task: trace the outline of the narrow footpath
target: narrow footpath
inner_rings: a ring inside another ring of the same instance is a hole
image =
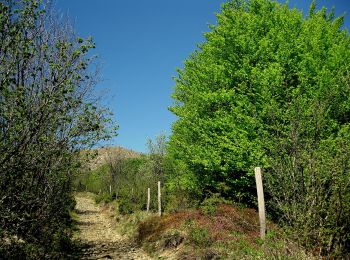
[[[77,235],[76,239],[78,239],[83,246],[83,250],[82,259],[126,259],[130,260],[137,259],[145,260],[151,259],[147,254],[140,249],[136,247],[136,245],[118,233],[118,232],[115,228],[116,224],[110,216],[97,205],[95,203],[92,195],[87,193],[80,193],[75,196],[77,202],[76,209],[79,218],[78,223],[78,227],[80,231]]]

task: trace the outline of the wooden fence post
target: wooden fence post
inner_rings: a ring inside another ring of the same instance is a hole
[[[163,215],[162,214],[161,205],[161,183],[162,182],[158,181],[158,206],[159,216]]]
[[[150,203],[150,188],[148,188],[147,191],[148,195],[147,196],[147,213],[149,213]]]
[[[112,194],[112,188],[110,184],[109,187],[110,194]]]
[[[261,173],[261,169],[260,167],[256,167],[255,170],[255,175],[257,192],[258,202],[258,206],[260,225],[260,235],[261,239],[265,239],[266,229],[265,207],[264,197],[262,179]]]

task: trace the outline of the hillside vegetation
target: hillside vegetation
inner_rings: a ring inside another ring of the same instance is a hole
[[[316,8],[316,2],[312,3],[306,16],[298,9],[290,9],[288,5],[266,0],[238,1],[225,3],[217,17],[217,25],[211,27],[211,31],[205,34],[206,41],[185,61],[184,69],[179,70],[173,95],[174,103],[170,110],[179,118],[173,126],[169,144],[169,155],[187,168],[178,178],[183,184],[192,185],[205,196],[208,192],[219,193],[223,196],[248,205],[255,205],[255,182],[253,177],[254,167],[259,166],[263,168],[268,211],[273,219],[295,231],[300,242],[311,249],[317,247],[320,255],[348,255],[350,247],[350,108],[350,37],[348,32],[342,29],[343,17],[335,17],[334,12]]]
[[[184,69],[179,70],[173,95],[174,103],[170,109],[178,118],[173,127],[169,142],[155,142],[150,147],[150,153],[139,158],[106,164],[104,171],[109,172],[111,182],[116,184],[115,196],[120,214],[130,213],[145,209],[147,187],[152,189],[152,203],[156,202],[156,183],[159,179],[163,183],[164,207],[167,212],[200,207],[205,200],[215,195],[248,207],[256,207],[256,193],[253,167],[261,166],[263,171],[267,211],[271,219],[289,233],[289,237],[317,256],[343,257],[349,254],[350,214],[350,40],[348,32],[342,29],[343,17],[335,17],[333,11],[328,12],[325,8],[318,10],[314,1],[305,17],[300,10],[290,9],[288,5],[266,0],[245,1],[233,1],[223,4],[221,12],[217,16],[217,25],[210,27],[211,31],[205,34],[206,41],[185,61]],[[117,165],[125,167],[124,173]]]
[[[147,142],[148,152],[144,154],[117,147],[93,149],[97,144],[104,143],[116,135],[117,127],[108,108],[101,106],[94,90],[98,78],[88,51],[96,46],[91,38],[83,39],[76,36],[70,24],[59,17],[46,1],[26,0],[2,0],[0,7],[0,259],[64,259],[73,255],[72,230],[75,203],[72,192],[93,192],[96,203],[105,203],[117,222],[116,228],[136,241],[154,257],[186,259],[248,259],[255,258],[272,259],[347,258],[350,253],[350,35],[343,27],[343,17],[336,17],[333,10],[319,9],[312,3],[307,14],[272,0],[231,0],[224,3],[204,41],[186,60],[176,76],[171,111],[177,118],[168,137],[161,135]],[[264,241],[259,236],[254,167],[262,167],[269,230]],[[158,181],[161,186],[162,216],[158,216]],[[150,192],[149,213],[147,209],[148,188]],[[97,209],[90,201],[88,208]]]
[[[72,180],[80,165],[79,150],[88,149],[98,141],[114,134],[115,129],[109,118],[110,114],[107,109],[100,106],[93,93],[96,80],[93,69],[88,67],[93,60],[86,55],[94,45],[91,39],[84,39],[76,37],[70,23],[58,18],[53,10],[47,8],[46,2],[31,0],[0,0],[0,217],[0,259],[62,259],[73,247],[70,239],[72,223],[69,212],[74,209],[75,202],[72,193]]]
[[[157,186],[156,188],[157,179],[152,167],[152,162],[149,156],[143,155],[138,158],[125,158],[122,163],[124,171],[118,178],[119,182],[111,183],[111,168],[106,162],[96,169],[82,173],[79,178],[82,190],[95,191],[95,201],[102,204],[102,208],[107,208],[110,215],[114,217],[114,224],[118,232],[125,235],[134,241],[154,258],[162,257],[166,259],[238,259],[265,258],[311,259],[314,257],[297,243],[291,234],[288,234],[271,221],[268,222],[268,229],[266,241],[261,240],[258,215],[256,209],[249,209],[242,204],[238,204],[223,198],[218,194],[212,194],[208,193],[206,199],[200,200],[187,194],[178,193],[167,184],[167,179],[161,190],[162,194],[163,216],[158,216]],[[151,198],[150,213],[146,212],[148,187],[151,187]],[[166,176],[171,169],[163,168]],[[164,162],[170,159],[163,157]]]

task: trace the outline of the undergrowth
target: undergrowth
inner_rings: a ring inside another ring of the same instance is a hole
[[[270,229],[265,240],[261,240],[259,231],[258,216],[256,211],[252,209],[243,209],[227,204],[221,204],[212,203],[208,212],[208,204],[205,205],[205,209],[192,209],[171,214],[167,214],[162,217],[156,216],[151,216],[140,222],[137,230],[136,237],[137,241],[150,253],[158,252],[160,256],[170,254],[166,252],[172,249],[181,248],[181,250],[173,250],[174,258],[179,259],[253,259],[257,258],[264,259],[312,259],[312,256],[306,254],[303,249],[288,239],[288,237],[277,226],[270,222],[268,224]]]
[[[215,195],[203,201],[199,207],[171,213],[166,213],[161,217],[154,213],[147,213],[141,210],[135,210],[130,215],[120,210],[121,199],[113,200],[111,194],[96,196],[96,202],[105,203],[112,208],[116,222],[116,227],[120,233],[136,241],[149,254],[153,257],[159,257],[177,259],[288,259],[312,259],[311,255],[307,254],[304,249],[291,240],[289,235],[273,223],[268,221],[268,230],[265,241],[260,239],[259,220],[256,210],[240,207]]]

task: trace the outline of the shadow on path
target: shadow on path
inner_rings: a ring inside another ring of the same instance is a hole
[[[129,260],[138,259],[146,260],[151,259],[146,253],[136,246],[136,244],[119,234],[116,228],[117,223],[115,223],[108,210],[101,210],[101,208],[95,204],[92,194],[85,193],[76,194],[76,201],[77,203],[75,212],[78,214],[78,220],[76,221],[76,225],[79,231],[76,235],[75,241],[76,245],[76,252],[74,257],[78,256],[78,258],[71,258],[74,259],[125,259]]]

